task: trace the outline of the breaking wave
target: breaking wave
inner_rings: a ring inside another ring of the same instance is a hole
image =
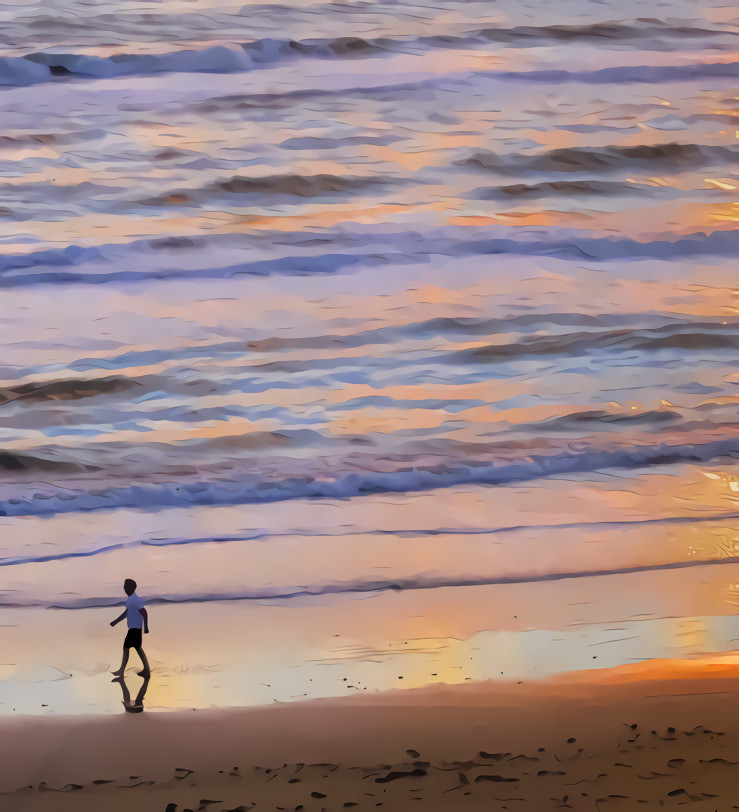
[[[656,43],[672,34],[679,38],[719,36],[724,32],[693,28],[642,28],[620,25],[595,25],[579,27],[515,27],[511,29],[485,29],[465,35],[439,36],[362,38],[354,36],[301,40],[266,38],[242,44],[218,45],[157,54],[123,53],[105,57],[79,53],[38,52],[21,56],[0,58],[0,86],[28,86],[66,77],[105,79],[136,75],[168,73],[239,73],[303,58],[339,59],[358,58],[391,53],[414,53],[439,49],[484,47],[493,43],[527,43],[609,39],[613,41],[638,39],[641,49],[651,38]],[[533,71],[529,73],[506,72],[500,74],[504,79],[528,78],[534,81],[637,82],[659,82],[709,77],[736,76],[737,66],[723,63],[700,63],[696,64],[659,67],[609,68],[591,72],[571,72],[563,70]]]
[[[80,492],[44,493],[22,498],[6,499],[0,503],[0,514],[10,516],[39,515],[120,508],[155,509],[193,505],[250,504],[312,498],[343,499],[376,493],[401,493],[470,484],[489,485],[529,481],[554,475],[585,473],[613,469],[631,469],[665,464],[705,462],[721,458],[739,458],[739,438],[729,438],[697,445],[669,445],[662,443],[650,446],[636,446],[616,450],[579,453],[566,452],[549,455],[535,454],[517,461],[498,464],[483,462],[450,462],[425,467],[419,466],[387,472],[350,472],[333,479],[318,479],[312,476],[288,477],[268,481],[254,476],[235,481],[198,482],[183,484],[145,484],[103,488]]]
[[[235,263],[231,265],[188,268],[173,262],[171,267],[139,268],[134,264],[124,270],[76,269],[85,263],[103,260],[108,246],[96,247],[69,246],[63,249],[48,249],[0,257],[0,287],[15,287],[36,284],[91,284],[136,282],[151,279],[222,279],[241,276],[315,276],[353,273],[371,267],[391,264],[406,265],[430,261],[440,248],[446,255],[464,256],[504,254],[599,261],[651,259],[668,260],[691,256],[734,257],[739,249],[739,231],[716,231],[708,235],[703,232],[670,239],[654,239],[644,242],[624,237],[583,237],[540,239],[493,238],[489,239],[441,239],[431,236],[422,245],[423,250],[411,252],[402,245],[403,236],[394,235],[398,250],[370,250],[362,253],[336,252],[312,255],[305,254]],[[114,253],[120,253],[126,247],[112,246]]]

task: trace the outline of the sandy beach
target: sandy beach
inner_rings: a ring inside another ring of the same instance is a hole
[[[425,809],[596,810],[671,809],[689,803],[691,809],[726,812],[739,807],[735,791],[739,746],[735,722],[739,685],[739,659],[733,655],[693,662],[657,661],[530,682],[486,683],[432,687],[260,708],[111,716],[2,719],[2,738],[14,745],[0,767],[1,807],[9,812],[128,810],[180,812],[187,810],[254,810]]]
[[[144,641],[154,672],[144,685],[134,653],[123,685],[112,680],[122,634],[108,626],[118,607],[75,610],[34,607],[4,608],[1,623],[0,733],[4,757],[0,763],[0,807],[9,812],[256,810],[422,809],[621,810],[690,807],[715,812],[739,808],[733,787],[739,754],[735,708],[738,695],[737,615],[732,612],[739,563],[725,563],[533,582],[335,594],[284,599],[167,604],[154,602],[150,609],[152,632]],[[123,702],[134,705],[143,686],[142,712],[125,712]]]

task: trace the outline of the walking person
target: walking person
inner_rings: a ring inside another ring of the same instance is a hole
[[[123,644],[123,655],[120,669],[112,673],[119,678],[123,676],[128,661],[130,648],[135,648],[141,660],[144,669],[138,674],[147,678],[150,674],[150,670],[147,658],[142,647],[142,625],[144,634],[149,633],[148,614],[144,606],[144,601],[136,593],[137,583],[131,579],[126,579],[123,586],[125,594],[127,595],[126,608],[122,614],[109,624],[113,627],[125,618],[127,621],[128,631]]]

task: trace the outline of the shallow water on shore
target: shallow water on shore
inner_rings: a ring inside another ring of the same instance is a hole
[[[590,671],[600,680],[605,670],[649,660],[699,660],[735,649],[739,633],[739,615],[724,613],[727,605],[736,607],[739,563],[668,571],[663,570],[545,582],[328,595],[265,601],[218,601],[158,606],[151,610],[152,630],[143,642],[153,669],[143,702],[147,711],[266,705],[442,684],[531,682],[554,677],[563,672]],[[110,679],[120,660],[120,634],[107,628],[113,609],[55,610],[33,608],[6,610],[0,641],[6,656],[1,666],[0,715],[101,714],[122,712],[120,688]],[[142,685],[137,656],[132,653],[125,683],[133,697]]]

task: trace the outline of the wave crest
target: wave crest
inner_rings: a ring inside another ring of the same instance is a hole
[[[488,151],[480,151],[452,163],[458,166],[469,166],[502,174],[534,172],[609,172],[617,170],[636,170],[649,167],[650,171],[668,168],[675,169],[690,168],[715,162],[736,162],[739,158],[739,150],[733,147],[711,146],[692,144],[669,143],[629,147],[613,146],[597,148],[567,148],[555,149],[538,155],[505,157]],[[520,187],[507,187],[509,195],[525,190]],[[563,189],[573,189],[572,182]],[[555,189],[554,184],[549,183],[548,187]],[[581,185],[592,182],[580,181]],[[581,191],[590,191],[587,186]]]
[[[186,484],[142,484],[71,493],[66,488],[63,494],[48,493],[10,499],[0,502],[0,515],[39,515],[118,508],[156,509],[192,505],[249,504],[311,498],[348,498],[375,493],[401,493],[448,487],[465,484],[490,485],[529,481],[550,476],[613,469],[631,469],[654,465],[710,461],[721,457],[739,458],[739,438],[729,438],[698,445],[671,446],[663,443],[651,446],[638,446],[609,451],[567,452],[550,455],[535,455],[499,465],[483,462],[444,463],[431,466],[413,466],[389,472],[351,472],[335,479],[319,479],[306,475],[265,481],[252,477],[250,481],[191,482]]]

